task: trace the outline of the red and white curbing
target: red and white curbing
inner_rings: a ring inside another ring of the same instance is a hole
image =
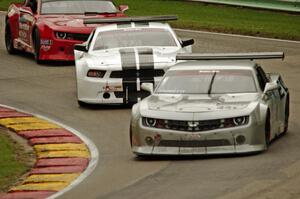
[[[35,165],[22,183],[10,189],[9,193],[0,194],[0,199],[11,199],[32,198],[36,199],[43,198],[55,198],[70,190],[77,185],[89,175],[93,171],[97,164],[98,160],[98,151],[94,144],[87,138],[75,130],[57,122],[51,121],[47,118],[40,116],[34,116],[31,114],[9,107],[1,105],[0,108],[0,125],[11,130],[12,131],[28,140],[28,142],[35,150],[37,158]]]

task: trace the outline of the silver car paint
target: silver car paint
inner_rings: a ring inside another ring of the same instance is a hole
[[[131,128],[130,132],[131,136],[132,151],[138,155],[180,155],[238,153],[258,152],[266,149],[265,138],[265,126],[267,111],[270,110],[271,120],[271,139],[283,132],[284,128],[284,115],[286,96],[279,103],[279,98],[275,96],[267,99],[264,92],[260,90],[256,93],[227,94],[219,95],[208,95],[154,94],[141,101],[133,107],[132,111]],[[228,118],[243,116],[250,115],[250,122],[245,126],[219,129],[207,131],[196,132],[174,131],[176,130],[152,128],[143,126],[140,118],[147,117],[161,119],[193,121]],[[169,70],[195,70],[207,69],[211,70],[220,69],[229,69],[252,70],[255,76],[255,68],[256,64],[252,62],[224,61],[191,61],[178,64]],[[191,148],[181,147],[160,147],[157,143],[152,146],[147,145],[144,140],[148,136],[153,137],[158,134],[161,136],[161,140],[167,139],[168,140],[198,140],[225,139],[229,140],[232,145],[228,146],[208,147],[195,147]],[[238,135],[242,135],[246,137],[246,142],[241,145],[236,144],[235,140]],[[277,82],[279,75],[273,75],[270,81]],[[259,88],[258,81],[256,80],[257,87]]]

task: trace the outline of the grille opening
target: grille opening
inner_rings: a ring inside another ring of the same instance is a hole
[[[133,69],[127,69],[129,70],[119,71],[112,71],[110,77],[111,78],[143,78],[158,77],[163,76],[165,72],[163,71],[165,70],[159,69],[155,70],[151,69],[143,69],[139,70]]]
[[[229,140],[223,139],[215,139],[213,140],[161,140],[158,146],[165,147],[192,147],[190,148],[197,147],[210,147],[223,146],[227,146],[232,145]]]

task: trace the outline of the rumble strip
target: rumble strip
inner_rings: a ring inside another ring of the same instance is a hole
[[[91,155],[89,150],[85,143],[77,136],[68,130],[58,125],[32,115],[14,110],[13,109],[0,106],[0,125],[7,128],[26,139],[27,139],[29,144],[34,148],[37,159],[35,165],[24,180],[18,185],[10,189],[8,193],[1,195],[0,193],[0,199],[39,198],[47,198],[54,194],[57,195],[59,191],[66,188],[84,172],[89,165]]]

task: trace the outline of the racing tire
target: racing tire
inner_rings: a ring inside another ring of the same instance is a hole
[[[5,45],[8,53],[11,54],[16,54],[17,52],[18,51],[14,48],[13,44],[13,40],[11,30],[11,28],[8,20],[6,21],[5,32]]]
[[[90,104],[77,100],[79,101],[77,101],[79,106],[85,108],[89,108],[91,105]]]
[[[150,160],[148,159],[152,158],[156,156],[152,156],[143,154],[133,154],[135,155],[135,159],[138,160]]]
[[[270,116],[270,112],[268,111],[267,113],[265,125],[265,144],[266,150],[267,150],[270,144],[271,140],[271,123]]]
[[[132,132],[131,121],[130,123],[129,131],[130,141],[130,145],[132,149]]]
[[[41,49],[40,42],[40,35],[38,29],[36,29],[38,28],[34,29],[32,41],[33,41],[34,51],[34,57],[37,64],[42,64],[43,62],[44,61],[40,60],[40,47]]]
[[[289,114],[290,104],[289,95],[288,95],[286,100],[285,111],[285,119],[284,123],[285,121],[284,127],[284,131],[281,133],[284,135],[286,134],[288,130],[289,120],[289,116],[290,112]]]

